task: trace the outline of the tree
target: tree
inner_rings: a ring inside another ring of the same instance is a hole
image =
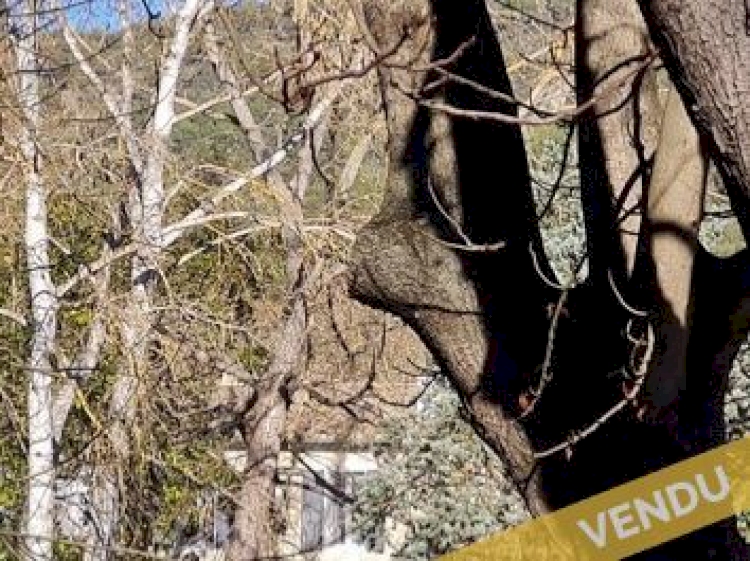
[[[185,86],[184,67],[190,60],[190,46],[213,3],[197,1],[179,3],[158,35],[144,23],[135,23],[128,0],[108,7],[110,16],[119,16],[120,41],[114,48],[109,34],[83,33],[67,6],[14,3],[6,29],[15,49],[18,70],[10,80],[20,120],[12,121],[27,186],[26,243],[21,251],[27,258],[30,310],[1,312],[28,333],[31,355],[22,371],[28,378],[29,488],[23,536],[28,536],[28,557],[49,560],[60,533],[53,514],[71,506],[54,498],[55,485],[75,491],[86,506],[73,531],[86,558],[103,559],[127,541],[142,548],[172,537],[167,505],[181,496],[202,492],[199,476],[185,486],[180,453],[165,443],[184,438],[183,430],[208,448],[236,427],[247,403],[215,403],[218,379],[230,373],[253,390],[258,348],[225,339],[221,345],[199,324],[211,323],[211,316],[185,321],[185,312],[174,300],[197,302],[220,313],[245,303],[253,279],[243,264],[213,255],[201,263],[211,274],[193,265],[195,257],[225,241],[280,229],[280,220],[266,220],[262,228],[241,229],[211,240],[192,232],[221,221],[238,228],[237,219],[262,219],[259,206],[273,212],[266,193],[256,193],[253,206],[242,196],[225,213],[222,208],[244,186],[258,187],[258,179],[291,155],[325,111],[314,111],[308,123],[281,149],[262,156],[249,171],[226,183],[222,174],[202,184],[195,169],[216,163],[203,153],[180,166],[174,165],[174,127],[223,103],[223,92],[196,111],[195,106],[178,115],[179,91]],[[293,265],[301,267],[303,227],[300,204],[288,195],[284,209],[286,236],[294,239]],[[243,289],[225,294],[221,284],[196,296],[195,270],[230,284],[239,275]],[[209,423],[220,428],[201,440],[195,436],[195,425],[173,417],[169,409],[175,402],[187,417],[203,419],[202,434]],[[50,177],[71,190],[48,202]],[[205,204],[195,205],[195,192],[184,186],[211,187]],[[304,333],[285,333],[294,346],[304,346]],[[217,480],[226,479],[229,468],[219,460]],[[174,432],[167,438],[150,427],[151,422]],[[236,327],[232,323],[213,320],[225,332]],[[53,127],[39,117],[55,114]],[[58,95],[59,80],[67,85],[65,95]],[[65,359],[70,346],[75,348],[73,361]],[[197,464],[210,472],[211,460]],[[143,412],[153,408],[161,412],[154,416]],[[192,460],[196,449],[183,454]],[[11,161],[8,177],[16,175]],[[133,435],[148,434],[145,442]],[[304,169],[311,174],[309,156]],[[262,248],[253,257],[263,258]]]
[[[348,264],[353,295],[403,318],[427,344],[456,393],[437,397],[425,415],[395,419],[394,431],[423,425],[434,445],[402,452],[394,438],[381,446],[392,465],[365,496],[377,503],[442,450],[465,464],[486,458],[454,413],[457,406],[501,459],[531,513],[545,512],[719,443],[724,430],[721,404],[729,368],[746,334],[747,251],[719,260],[697,243],[705,196],[708,159],[721,171],[735,213],[746,226],[742,128],[732,129],[731,107],[745,107],[742,89],[730,90],[722,75],[742,85],[745,37],[721,35],[711,25],[738,26],[739,3],[720,15],[715,4],[591,0],[569,1],[531,3],[429,0],[281,0],[232,4],[187,0],[166,2],[163,17],[140,0],[89,3],[99,15],[83,23],[79,2],[12,2],[2,16],[9,60],[0,91],[4,100],[0,184],[18,186],[0,201],[0,277],[9,290],[0,292],[3,403],[0,537],[32,559],[104,558],[146,550],[177,555],[188,538],[221,547],[206,505],[235,515],[226,553],[237,560],[276,556],[280,523],[274,493],[280,452],[306,430],[337,434],[376,431],[372,424],[407,405],[428,360],[414,358],[404,322],[350,301],[341,291]],[[479,473],[460,472],[456,495],[438,497],[418,487],[407,491],[428,510],[414,520],[410,555],[441,552],[475,538],[500,520],[506,497],[487,503],[478,500],[477,480],[491,474],[499,496],[507,489],[496,464]],[[745,558],[730,520],[663,551],[666,556],[715,548]],[[240,444],[250,461],[242,474],[234,470],[224,451]],[[347,249],[380,202],[383,170],[388,184],[381,210],[362,231],[348,262]],[[730,404],[740,416],[747,408],[747,387],[732,394]],[[700,63],[708,51],[728,70],[717,76]],[[407,523],[411,514],[398,503],[393,515]],[[449,477],[451,463],[430,475]]]
[[[55,346],[58,305],[55,286],[51,277],[47,205],[48,191],[42,175],[43,158],[40,148],[38,135],[41,123],[40,67],[38,46],[39,36],[39,16],[31,2],[22,2],[13,6],[9,21],[16,60],[17,98],[22,114],[18,143],[20,147],[26,179],[25,251],[27,260],[28,280],[31,305],[32,331],[28,369],[28,457],[29,487],[26,510],[26,524],[28,559],[36,561],[51,560],[54,530],[54,481],[52,395],[52,376],[51,359]]]
[[[17,252],[28,259],[32,306],[15,296],[19,276],[12,266],[2,268],[13,286],[0,311],[9,333],[10,361],[3,378],[3,399],[14,408],[17,396],[28,396],[32,454],[26,453],[26,425],[11,416],[4,420],[13,460],[32,472],[30,494],[20,489],[21,474],[3,475],[2,507],[12,513],[3,523],[10,524],[28,494],[28,524],[23,529],[36,559],[72,555],[104,560],[124,548],[176,548],[201,517],[194,505],[209,495],[221,498],[237,523],[230,554],[240,557],[275,551],[276,533],[269,523],[274,510],[275,459],[288,432],[291,398],[303,387],[308,342],[317,328],[308,324],[308,299],[333,279],[340,279],[342,246],[352,240],[350,210],[328,207],[337,186],[322,182],[323,174],[342,175],[342,191],[351,190],[368,146],[330,167],[319,152],[341,155],[324,126],[333,111],[349,110],[359,99],[352,95],[342,104],[340,93],[352,81],[329,80],[295,116],[286,115],[279,103],[262,99],[298,61],[278,69],[267,63],[273,51],[258,35],[276,28],[266,7],[230,10],[202,1],[173,2],[162,20],[141,21],[138,2],[91,3],[105,11],[115,30],[88,29],[74,6],[60,3],[15,5],[5,35],[19,39],[18,60],[22,69],[7,82],[19,120],[8,119],[26,153],[2,159],[4,177],[12,179],[29,170],[28,195],[33,207],[27,218],[34,238]],[[240,478],[223,455],[229,441],[244,432],[251,466]],[[243,36],[263,46],[247,68],[241,55],[233,61],[234,23],[248,26]],[[3,252],[14,252],[19,230],[3,232]],[[356,122],[339,128],[340,140],[361,133]],[[302,207],[311,184],[324,203]],[[15,374],[33,382],[28,393],[15,388]],[[289,52],[294,38],[285,31],[279,44]],[[23,221],[16,210],[6,213],[10,225]],[[46,25],[40,34],[30,22],[40,19]],[[42,290],[39,280],[55,283]],[[33,353],[26,357],[26,337]]]
[[[128,190],[127,212],[132,230],[134,248],[130,271],[130,301],[120,327],[126,361],[112,391],[110,406],[111,427],[108,434],[116,455],[124,460],[129,454],[129,432],[136,413],[138,386],[149,367],[148,355],[152,347],[154,322],[153,297],[159,273],[162,248],[167,245],[165,237],[175,238],[181,231],[164,236],[165,197],[164,177],[170,137],[175,120],[175,102],[178,82],[191,35],[195,32],[195,27],[212,7],[211,0],[187,0],[176,10],[174,35],[160,61],[158,80],[153,93],[154,101],[153,114],[140,135],[134,125],[132,115],[134,84],[131,69],[135,46],[132,31],[131,11],[128,1],[119,2],[118,10],[124,35],[125,50],[122,71],[122,91],[114,94],[96,72],[81,50],[81,43],[67,22],[62,23],[64,39],[73,56],[101,97],[115,123],[127,148],[132,180]],[[86,551],[86,557],[92,559],[106,559],[109,555],[107,547],[113,542],[120,510],[117,495],[116,475],[113,466],[104,465],[95,473],[91,500],[100,519],[99,527],[93,540],[96,547]]]
[[[698,247],[697,232],[705,189],[704,145],[722,147],[713,153],[742,222],[745,201],[743,126],[727,125],[728,107],[747,108],[741,79],[731,86],[703,62],[723,55],[730,76],[737,76],[745,58],[745,33],[716,31],[723,16],[739,27],[741,2],[732,2],[732,13],[704,15],[719,6],[694,2],[642,2],[645,20],[634,3],[579,1],[576,27],[578,108],[565,114],[519,117],[500,48],[483,1],[464,2],[460,7],[437,0],[426,2],[364,2],[361,31],[384,60],[379,69],[389,134],[388,186],[380,212],[357,237],[350,284],[357,299],[399,315],[422,337],[466,404],[479,433],[505,461],[531,512],[538,515],[718,444],[724,437],[722,400],[730,365],[748,331],[742,273],[747,267],[746,252],[722,261]],[[535,213],[520,127],[553,119],[574,120],[578,124],[588,275],[575,286],[560,285],[546,258]],[[645,554],[676,558],[699,551],[729,559],[749,558],[731,520]],[[665,103],[656,97],[653,68],[656,57],[646,25],[661,46],[669,36],[669,49],[662,51],[679,95],[669,94]],[[686,114],[697,99],[700,140]],[[698,38],[721,37],[709,43]]]

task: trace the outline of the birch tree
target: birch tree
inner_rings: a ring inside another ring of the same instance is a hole
[[[57,325],[57,307],[56,288],[52,282],[48,243],[47,187],[42,176],[43,159],[38,133],[42,116],[38,43],[39,18],[37,2],[25,1],[11,5],[8,21],[9,33],[15,49],[17,96],[22,118],[18,142],[23,160],[24,175],[26,183],[26,208],[24,242],[31,308],[31,339],[28,366],[28,470],[29,476],[25,531],[27,535],[26,558],[35,561],[51,560],[54,535],[54,482],[55,478],[52,403],[52,387],[53,377],[51,357],[54,350]]]
[[[104,237],[99,257],[78,261],[78,246],[69,250],[57,239],[52,249],[57,283],[49,293],[61,303],[64,319],[71,309],[91,311],[80,327],[61,319],[57,342],[47,352],[55,355],[57,383],[50,394],[49,445],[59,452],[59,476],[75,478],[72,482],[57,478],[61,485],[83,490],[81,500],[94,505],[84,513],[92,518],[83,534],[74,535],[87,559],[105,558],[122,547],[120,540],[133,539],[123,530],[143,513],[126,512],[124,505],[139,493],[122,487],[130,466],[145,461],[164,467],[131,440],[133,432],[142,437],[154,420],[141,416],[142,406],[153,407],[153,396],[147,394],[166,371],[159,361],[166,321],[156,321],[156,311],[163,314],[172,289],[162,267],[165,261],[183,266],[207,247],[194,247],[187,234],[226,221],[248,219],[260,225],[218,237],[209,245],[221,246],[257,231],[282,232],[285,278],[282,304],[289,309],[273,332],[260,333],[273,358],[257,385],[247,382],[249,397],[262,397],[242,421],[253,434],[247,444],[251,457],[273,453],[248,473],[238,520],[247,522],[242,539],[264,540],[264,549],[273,548],[274,533],[266,532],[272,504],[274,467],[289,416],[288,392],[293,392],[303,370],[308,325],[305,310],[306,295],[321,279],[326,265],[317,255],[311,268],[308,235],[332,236],[351,242],[349,226],[334,225],[319,217],[309,224],[301,209],[306,192],[319,171],[315,159],[325,136],[321,130],[344,85],[338,78],[317,93],[302,122],[275,147],[261,137],[252,144],[254,155],[248,169],[236,173],[236,177],[214,186],[199,205],[189,195],[181,198],[186,181],[171,174],[175,168],[170,145],[174,126],[229,100],[238,116],[248,106],[236,100],[248,94],[236,84],[207,102],[196,106],[178,95],[188,46],[210,6],[206,3],[185,3],[172,20],[174,31],[163,38],[164,54],[158,60],[157,85],[144,84],[142,75],[136,78],[135,61],[151,56],[130,24],[129,4],[119,3],[121,49],[107,61],[107,41],[66,21],[65,11],[52,11],[52,45],[64,47],[63,70],[44,68],[52,82],[67,71],[75,75],[60,96],[46,98],[58,111],[62,128],[44,138],[67,146],[55,155],[58,168],[49,167],[43,182],[58,175],[63,183],[73,177],[72,198],[56,200],[75,209],[71,216],[59,216],[52,229],[75,225],[94,249]],[[232,363],[234,358],[202,351],[214,341],[201,341],[186,353],[197,358],[203,372],[233,372],[238,379],[256,380],[255,374]],[[101,198],[96,209],[104,209],[89,231],[78,221],[88,211],[78,198],[101,171],[118,194],[91,193]],[[260,197],[258,191],[270,192],[278,215],[268,219],[255,209],[239,206],[230,199]],[[141,125],[137,98],[145,91],[152,99],[150,119]],[[366,149],[354,149],[346,180],[350,188]],[[82,426],[91,425],[93,435],[82,454],[69,444],[86,440],[89,434],[70,435]],[[276,167],[292,158],[300,146],[303,152],[286,177]],[[102,162],[90,152],[92,145],[117,140],[101,150]],[[120,176],[121,145],[129,172]],[[113,364],[118,365],[114,385],[107,379]],[[70,339],[80,346],[67,361]],[[106,397],[106,406],[89,400],[91,395]],[[82,76],[97,95],[92,98],[78,76]],[[187,326],[166,325],[170,336]],[[241,125],[249,134],[255,126],[248,118]],[[281,128],[287,124],[287,116],[276,112]],[[108,120],[95,116],[102,106],[108,113]],[[178,341],[195,345],[198,334]],[[45,540],[50,548],[58,537],[50,533]],[[4,318],[16,318],[15,311],[2,310]],[[166,219],[168,199],[176,203]],[[237,80],[225,71],[221,81]],[[197,161],[187,165],[197,169],[205,162]],[[64,496],[57,506],[70,508]],[[174,106],[190,107],[178,115]],[[269,420],[255,426],[257,418]],[[110,62],[122,54],[116,66]],[[19,326],[27,321],[18,315]],[[248,554],[235,546],[238,555]],[[85,130],[95,131],[93,140]]]
[[[297,187],[291,188],[274,169],[306,140],[327,113],[335,95],[322,101],[283,146],[264,159],[265,146],[259,139],[254,142],[256,163],[247,174],[217,189],[205,203],[169,223],[165,223],[166,209],[165,167],[169,157],[169,141],[174,124],[208,110],[215,101],[176,115],[177,88],[189,41],[196,36],[203,19],[213,8],[211,2],[187,1],[175,14],[173,35],[159,64],[157,85],[153,93],[153,115],[141,131],[133,122],[133,96],[136,89],[131,66],[137,47],[130,29],[129,7],[124,1],[118,6],[122,22],[124,51],[120,88],[113,88],[95,68],[96,58],[90,60],[85,53],[93,51],[66,21],[62,22],[64,39],[79,68],[99,95],[117,129],[127,151],[132,180],[128,186],[128,216],[132,230],[132,244],[105,252],[96,262],[88,264],[82,274],[67,280],[60,289],[65,292],[92,273],[105,270],[111,260],[131,256],[129,298],[119,327],[128,362],[115,382],[109,407],[108,435],[117,461],[122,462],[132,454],[129,439],[129,426],[135,417],[141,385],[153,368],[149,352],[154,335],[153,304],[163,272],[159,266],[165,251],[173,247],[190,231],[218,221],[250,215],[247,211],[225,212],[217,210],[222,203],[265,174],[281,209],[280,226],[288,246],[287,259],[292,312],[278,333],[279,349],[269,371],[270,387],[247,388],[252,396],[267,395],[272,399],[273,422],[268,431],[258,431],[261,441],[252,450],[263,448],[267,439],[275,444],[276,455],[285,424],[286,404],[279,402],[279,384],[286,385],[303,357],[305,323],[301,295],[297,293],[303,256],[301,202],[312,172],[312,156],[308,155],[300,172],[292,182]],[[92,501],[97,523],[85,556],[92,559],[107,558],[107,548],[114,544],[119,521],[117,469],[114,464],[100,467],[93,477]],[[220,67],[220,78],[230,84],[228,101],[242,118],[241,125],[251,134],[255,128],[252,117],[238,94],[236,81],[226,68]],[[251,484],[247,497],[259,497],[268,504],[269,493],[261,493],[274,482],[265,468],[261,467],[262,475]],[[216,54],[217,37],[209,27],[205,35],[210,52]],[[248,372],[239,376],[249,380]]]
[[[136,47],[132,32],[131,9],[128,0],[122,0],[118,5],[125,51],[121,72],[120,92],[111,91],[83,53],[81,40],[67,22],[63,20],[63,34],[68,47],[82,70],[98,92],[111,115],[127,148],[134,179],[128,187],[128,213],[132,228],[133,250],[130,266],[130,302],[122,319],[120,329],[127,363],[122,365],[122,372],[115,382],[109,407],[110,417],[109,438],[118,461],[125,461],[130,452],[129,431],[137,406],[139,381],[149,370],[148,354],[153,334],[152,298],[158,283],[160,258],[163,247],[165,204],[164,170],[169,151],[169,141],[175,117],[175,102],[180,74],[189,42],[203,18],[213,6],[211,0],[187,0],[180,5],[174,16],[174,33],[159,63],[158,78],[153,94],[153,115],[141,132],[133,123],[133,98],[135,87],[131,66]],[[93,477],[92,503],[99,522],[97,531],[87,555],[88,559],[107,559],[109,554],[107,547],[113,545],[119,517],[117,478],[114,466],[104,466]]]

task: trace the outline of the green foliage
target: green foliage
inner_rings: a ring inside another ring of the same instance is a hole
[[[565,283],[570,282],[583,258],[585,250],[585,236],[583,220],[583,211],[580,201],[579,177],[576,162],[577,155],[574,139],[568,126],[553,125],[541,127],[530,127],[525,133],[526,145],[529,157],[533,191],[537,206],[539,222],[546,253],[560,280]]]
[[[239,359],[243,366],[250,372],[258,372],[268,363],[269,357],[269,353],[267,349],[260,347],[256,347],[248,345],[239,352]]]
[[[249,143],[238,127],[228,118],[199,115],[193,118],[184,120],[178,123],[174,130],[172,138],[172,144],[176,155],[188,161],[199,161],[229,168],[242,169],[247,167],[247,162],[252,159],[252,151]],[[223,113],[218,111],[219,116]]]
[[[56,560],[63,561],[74,561],[80,559],[81,557],[82,548],[78,545],[74,545],[63,541],[59,541],[54,544],[54,556]]]
[[[467,423],[461,418],[459,402],[454,393],[446,384],[438,380],[424,395],[419,405],[399,419],[390,422],[381,441],[376,445],[375,452],[381,469],[367,478],[357,495],[355,526],[363,537],[377,532],[387,516],[410,527],[410,534],[401,554],[410,559],[422,559],[444,553],[453,548],[473,541],[493,531],[521,521],[525,516],[519,500],[503,477],[503,470],[493,455],[481,442]]]

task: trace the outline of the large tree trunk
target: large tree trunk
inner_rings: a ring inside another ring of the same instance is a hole
[[[642,67],[652,50],[646,25],[635,1],[578,0],[576,27],[576,86],[579,104],[595,99],[590,109],[582,115],[578,125],[582,191],[586,220],[590,281],[600,282],[611,269],[619,280],[628,279],[634,270],[641,220],[640,204],[644,186],[648,184],[651,161],[656,145],[661,117],[654,66]]]
[[[748,197],[750,193],[750,35],[748,31],[748,3],[742,0],[638,0],[650,29],[690,114],[709,146],[711,155],[721,173],[728,191],[738,212],[745,236],[748,237]]]
[[[386,195],[379,213],[359,235],[353,253],[351,291],[360,300],[399,315],[419,333],[463,397],[479,434],[504,458],[531,511],[537,515],[548,510],[535,470],[531,444],[513,415],[520,411],[513,398],[540,360],[547,328],[545,309],[547,289],[534,271],[528,246],[532,243],[546,275],[553,277],[544,256],[537,227],[523,143],[519,126],[485,121],[472,121],[431,112],[410,99],[403,91],[416,93],[442,75],[428,71],[428,62],[453,59],[444,69],[506,94],[512,94],[498,42],[482,0],[454,4],[438,0],[416,2],[366,2],[364,11],[379,49],[386,51],[403,40],[400,50],[380,72],[389,136]],[[424,93],[431,100],[440,100],[460,108],[496,111],[515,116],[517,108],[468,86],[449,81]],[[507,244],[501,251],[455,250],[447,244],[491,244],[499,242]],[[405,28],[412,32],[406,39],[401,34]]]
[[[571,290],[550,288],[555,281],[543,256],[530,194],[523,146],[517,125],[467,120],[428,110],[422,100],[439,100],[458,108],[515,114],[510,105],[453,81],[429,85],[444,69],[506,94],[511,93],[500,50],[481,0],[453,8],[445,1],[387,3],[371,0],[364,8],[374,38],[382,52],[403,41],[398,54],[379,70],[389,133],[388,183],[381,211],[359,234],[353,253],[351,288],[356,298],[399,315],[420,334],[467,405],[479,434],[502,456],[534,513],[563,506],[675,462],[722,440],[721,401],[730,365],[748,329],[742,281],[736,272],[748,258],[719,261],[696,249],[696,224],[701,214],[705,161],[683,107],[674,97],[664,118],[650,77],[637,76],[598,100],[588,118],[620,107],[601,120],[582,123],[582,176],[597,183],[584,193],[591,274],[586,283]],[[579,30],[587,40],[578,54],[583,69],[582,97],[598,93],[615,67],[629,59],[646,60],[650,49],[646,28],[635,7],[603,3],[583,0],[580,5],[594,12],[579,14]],[[689,555],[726,559],[748,559],[733,521],[726,521],[640,556],[645,559],[682,559]],[[648,380],[647,400],[663,389],[669,400],[681,386],[679,427],[645,424],[623,396],[635,377]],[[635,225],[639,243],[619,234],[614,224],[619,210],[612,199],[636,201],[631,187],[639,182],[647,198],[646,226]],[[650,311],[646,315],[628,305],[608,276],[614,269],[616,282],[631,278],[630,291]],[[548,385],[524,411],[517,398],[529,387],[541,387],[539,372]],[[504,248],[493,253],[478,245],[505,242]],[[643,348],[653,348],[652,328],[658,337],[652,362]],[[651,161],[658,139],[660,152],[651,180]],[[717,297],[714,283],[723,279],[727,290]],[[584,428],[588,436],[580,440],[569,435]],[[539,266],[532,264],[528,246],[534,247]],[[406,40],[398,34],[406,28],[413,32]],[[619,403],[618,415],[607,414]]]
[[[681,99],[675,90],[670,89],[662,122],[661,134],[646,202],[642,260],[638,265],[649,270],[646,285],[659,311],[657,349],[642,399],[644,413],[655,420],[661,411],[669,409],[686,389],[687,356],[691,318],[689,310],[695,257],[698,246],[698,228],[701,221],[707,176],[707,162],[697,134],[688,117]]]
[[[566,467],[559,458],[544,467],[548,488],[555,498],[566,483],[568,490],[556,504],[563,505],[724,442],[723,397],[729,371],[740,342],[747,336],[740,283],[728,280],[741,257],[724,263],[698,250],[697,231],[702,215],[706,167],[704,150],[679,98],[670,90],[663,115],[654,92],[653,76],[645,75],[629,83],[627,97],[620,92],[594,104],[597,119],[581,122],[581,171],[591,273],[587,283],[593,288],[594,300],[601,300],[600,290],[615,291],[604,278],[614,268],[616,280],[632,277],[626,295],[650,312],[642,319],[631,309],[631,320],[650,323],[656,331],[655,349],[646,373],[646,382],[636,402],[641,405],[635,415],[627,411],[579,446],[576,454]],[[579,100],[606,90],[603,86],[627,58],[642,59],[650,48],[644,21],[633,3],[580,0],[578,30],[581,47],[578,52]],[[747,559],[748,554],[731,519],[637,557],[645,559],[673,559],[710,555],[725,559]],[[617,213],[609,200],[620,201],[633,183],[641,183],[644,220],[635,232],[639,234],[636,256],[626,236],[613,236]],[[593,368],[587,380],[591,400],[600,400],[607,392],[597,394],[594,389],[606,370]],[[567,351],[563,348],[558,370],[568,381],[575,378],[576,361],[566,362]],[[624,327],[603,310],[595,320],[597,325]],[[724,283],[727,289],[717,301],[715,282]],[[598,333],[582,339],[596,348]],[[658,424],[641,424],[644,415]],[[567,344],[580,348],[581,337]],[[622,264],[611,257],[623,254]],[[569,401],[575,398],[575,392],[567,394]],[[598,76],[607,76],[600,86]],[[655,133],[660,130],[657,147]],[[610,194],[601,186],[609,185]]]

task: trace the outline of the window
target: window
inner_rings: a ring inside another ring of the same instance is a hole
[[[308,473],[304,476],[303,483],[302,518],[302,533],[301,546],[305,552],[345,541],[345,501],[316,480],[314,476]],[[325,477],[327,482],[333,487],[341,492],[345,492],[344,479],[340,473],[330,471],[328,474],[318,473],[319,478]]]
[[[356,528],[353,520],[354,506],[348,498],[354,498],[363,478],[377,467],[368,454],[340,452],[308,452],[297,461],[288,462],[279,477],[282,488],[276,491],[287,499],[279,502],[286,509],[288,526],[284,539],[290,551],[314,552],[339,543],[350,542],[362,545],[371,551],[382,551],[384,544],[384,534],[379,524],[369,524],[367,528]]]

